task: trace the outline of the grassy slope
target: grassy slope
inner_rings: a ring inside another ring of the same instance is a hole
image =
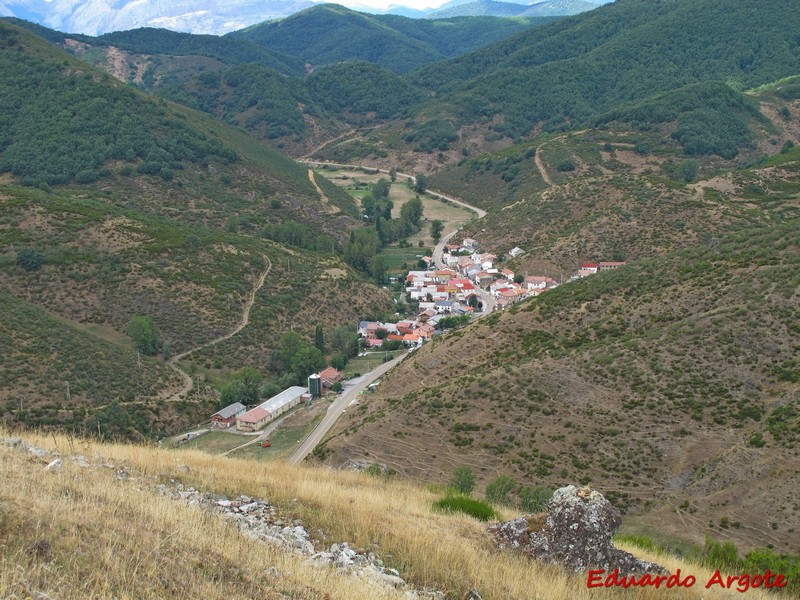
[[[501,151],[465,159],[430,176],[430,185],[490,211],[486,219],[469,227],[464,234],[479,238],[486,249],[503,253],[518,245],[527,251],[527,257],[511,263],[518,271],[538,268],[529,259],[545,260],[552,270],[571,273],[580,262],[617,258],[639,258],[690,245],[707,238],[729,223],[763,218],[742,202],[730,202],[727,196],[702,192],[698,185],[684,185],[681,168],[692,162],[700,175],[764,160],[778,151],[785,140],[798,139],[797,108],[790,83],[775,83],[775,92],[736,94],[721,84],[705,83],[670,93],[632,107],[617,109],[616,117],[626,116],[627,124],[610,115],[601,118],[602,126],[570,133],[539,136],[535,141],[513,146]],[[743,152],[731,160],[715,155],[693,156],[673,134],[681,129],[705,91],[711,94],[709,105],[729,123],[739,122],[749,141],[713,126],[698,128],[692,139],[710,141],[716,135],[719,146],[739,147]],[[568,162],[575,170],[560,170]],[[544,174],[552,181],[552,187],[543,178]]]
[[[798,352],[800,336],[795,317],[798,311],[800,154],[794,150],[768,167],[709,182],[700,203],[710,200],[722,211],[739,214],[733,225],[699,241],[702,245],[631,264],[627,268],[564,286],[507,313],[495,315],[424,348],[382,384],[378,398],[364,406],[327,444],[333,465],[353,456],[366,456],[424,480],[443,480],[457,463],[475,466],[485,481],[500,473],[510,473],[525,485],[589,480],[648,521],[684,535],[699,536],[703,526],[726,516],[744,526],[720,533],[747,544],[768,544],[795,549],[800,516],[790,494],[797,485],[797,446],[800,424]],[[776,524],[773,532],[763,528],[764,513]],[[688,216],[697,212],[691,196],[686,196]],[[464,430],[464,424],[479,424],[479,432]],[[672,509],[686,501],[680,518]],[[741,467],[745,464],[760,464],[756,471]]]
[[[14,125],[3,130],[2,160],[17,177],[39,184],[38,188],[13,186],[5,176],[0,194],[0,287],[25,303],[35,304],[86,329],[102,332],[111,340],[123,339],[129,320],[138,314],[153,317],[172,353],[182,352],[231,331],[241,318],[243,305],[259,275],[272,263],[269,280],[257,297],[249,325],[224,353],[191,357],[218,374],[248,364],[263,366],[278,337],[288,329],[310,334],[318,321],[330,329],[341,323],[354,323],[365,314],[381,314],[387,306],[387,295],[357,277],[333,255],[287,249],[256,237],[262,225],[295,221],[308,226],[327,251],[357,226],[355,203],[349,195],[324,182],[325,201],[309,180],[308,170],[252,138],[201,113],[158,100],[122,85],[25,31],[0,23],[3,63],[13,66],[0,83],[0,101],[14,109],[2,116]],[[121,381],[108,379],[121,355],[112,351],[86,385],[92,394],[75,396],[90,405],[159,394],[154,378],[123,393]],[[29,396],[31,408],[43,408],[33,421],[44,424],[59,403],[48,396],[48,383]],[[16,256],[21,248],[30,248],[44,256],[44,267],[30,273],[16,265]],[[98,181],[81,183],[80,173],[70,175],[75,164],[83,165],[83,153],[91,152]],[[31,360],[30,369],[44,373],[49,367],[44,349]],[[147,151],[145,156],[116,156],[125,142]],[[146,417],[145,421],[160,420],[159,429],[173,420],[167,410]],[[139,172],[139,165],[164,164],[170,173]],[[17,378],[4,397],[14,398],[26,385]],[[50,84],[77,88],[63,97],[49,89]],[[126,113],[122,115],[101,111],[107,103]],[[79,113],[84,119],[76,125],[68,116]],[[341,299],[352,292],[356,301]],[[65,118],[73,128],[60,126]],[[4,312],[3,321],[14,317]]]
[[[363,599],[403,597],[391,590],[381,597],[358,580],[308,566],[304,561],[248,539],[220,520],[156,494],[154,488],[159,482],[173,479],[201,490],[235,496],[241,493],[270,500],[284,518],[300,518],[316,540],[317,549],[345,540],[357,548],[373,551],[418,586],[431,586],[448,592],[448,597],[460,598],[473,586],[488,600],[581,600],[623,597],[619,590],[587,590],[585,579],[492,550],[483,524],[467,517],[445,515],[431,510],[437,495],[408,483],[388,482],[359,474],[223,459],[192,451],[171,451],[135,446],[105,445],[60,437],[28,436],[30,443],[67,453],[76,450],[89,457],[100,456],[134,476],[127,482],[115,479],[115,469],[80,468],[67,458],[61,473],[41,473],[44,462],[0,446],[0,461],[7,484],[0,489],[1,586],[12,594],[24,595],[27,587],[66,599],[110,597],[184,597],[187,593],[208,598],[342,598]],[[734,597],[736,592],[707,591],[700,588],[670,592],[679,600],[702,597],[714,600]],[[674,571],[678,567],[704,581],[711,575],[705,569],[665,557],[651,557]],[[625,599],[646,600],[663,597],[663,592],[625,590]],[[37,540],[46,540],[52,548],[45,559],[27,550]],[[276,567],[281,575],[275,578],[266,567]],[[762,598],[757,591],[747,597]],[[632,550],[646,559],[648,554]]]

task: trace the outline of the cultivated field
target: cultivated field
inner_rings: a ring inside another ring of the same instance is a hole
[[[421,239],[425,247],[432,247],[434,243],[430,235],[430,222],[437,219],[443,221],[445,233],[459,228],[464,224],[474,218],[474,212],[426,195],[422,195],[425,222],[422,229],[419,233],[409,237],[409,241],[415,249]],[[320,175],[330,180],[336,185],[344,189],[360,202],[361,197],[369,193],[369,186],[382,178],[388,179],[388,175],[367,169],[363,170],[355,169],[334,169],[325,168],[315,171]],[[405,179],[398,177],[397,181],[391,185],[390,198],[394,205],[392,212],[393,218],[398,218],[403,205],[418,194],[411,189]]]

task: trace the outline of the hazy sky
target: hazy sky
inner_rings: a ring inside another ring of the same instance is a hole
[[[420,10],[428,8],[437,8],[450,0],[334,0],[339,4],[346,6],[355,10],[362,10],[366,8],[381,10],[385,10],[392,6],[403,6]]]

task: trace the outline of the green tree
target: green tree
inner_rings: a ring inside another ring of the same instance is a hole
[[[235,379],[242,382],[246,390],[248,402],[244,404],[257,402],[260,396],[259,391],[263,381],[263,375],[254,368],[249,366],[245,366],[235,373]]]
[[[29,248],[22,248],[17,252],[16,259],[17,265],[29,272],[37,270],[41,267],[44,262],[44,257],[39,252]]]
[[[336,351],[349,357],[353,357],[357,355],[359,350],[359,336],[355,326],[351,325],[341,325],[334,328],[329,335],[329,343],[331,348]]]
[[[243,381],[237,379],[233,379],[221,388],[220,395],[219,407],[223,408],[231,404],[238,402],[246,405],[254,403],[248,401],[248,391]]]
[[[376,284],[381,285],[385,284],[387,275],[384,257],[380,254],[376,254],[371,258],[370,265],[370,272],[373,278],[373,280]]]
[[[464,466],[459,466],[454,469],[449,485],[464,494],[469,495],[474,489],[476,480],[476,476],[474,472],[471,468]]]
[[[345,354],[341,353],[332,357],[331,362],[331,366],[340,371],[344,370],[347,365],[349,361],[349,356]]]
[[[431,222],[431,236],[434,242],[434,243],[438,243],[441,238],[441,235],[444,229],[444,224],[442,220],[436,219]]]
[[[307,345],[300,348],[293,357],[291,363],[291,369],[294,373],[298,381],[302,381],[309,375],[325,367],[325,362],[323,354],[317,348]]]
[[[325,347],[324,334],[323,329],[321,325],[317,325],[315,328],[314,345],[324,356],[325,352]]]
[[[420,194],[424,194],[427,189],[427,177],[424,173],[419,173],[415,175],[415,180],[413,188],[416,193]]]
[[[372,185],[372,195],[376,200],[387,199],[389,195],[391,184],[389,180],[382,178]]]
[[[299,333],[292,331],[288,331],[283,334],[278,342],[278,346],[272,353],[270,359],[270,370],[275,373],[284,373],[291,370],[291,364],[295,355],[305,343]]]
[[[144,316],[136,316],[131,319],[127,329],[128,335],[133,341],[135,348],[144,355],[156,355],[159,345],[159,330],[156,324],[150,317]]]
[[[379,239],[376,231],[374,227],[363,227],[352,232],[349,241],[345,244],[344,253],[344,258],[346,262],[355,268],[365,273],[370,273],[371,259],[377,252],[379,245]]]
[[[401,209],[400,216],[401,228],[404,236],[416,232],[420,230],[420,224],[423,214],[423,205],[420,198],[418,196],[408,201]]]
[[[684,181],[688,183],[692,181],[697,177],[699,169],[699,164],[697,160],[693,159],[686,159],[681,162],[678,168],[679,175]]]
[[[486,500],[492,503],[508,506],[511,504],[509,495],[516,485],[515,479],[505,475],[500,475],[487,485],[485,494]]]
[[[393,167],[389,170],[389,174],[391,182],[393,183],[396,181],[397,177],[397,169]]]

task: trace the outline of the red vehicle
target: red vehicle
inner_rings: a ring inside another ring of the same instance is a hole
[[[268,440],[264,440],[266,441],[262,441],[260,444],[262,448],[267,448],[271,446],[271,442]]]

